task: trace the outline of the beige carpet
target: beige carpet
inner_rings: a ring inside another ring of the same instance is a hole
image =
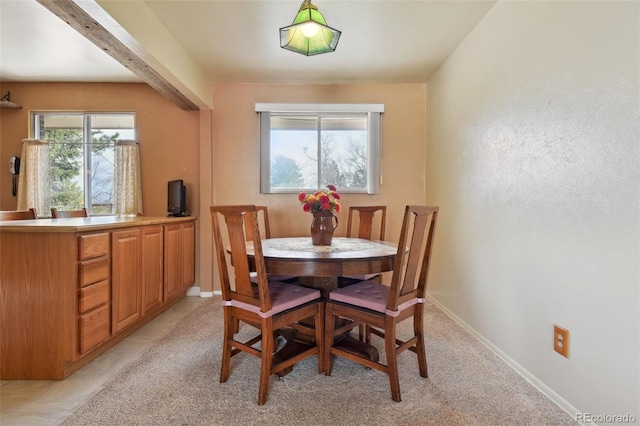
[[[282,380],[272,379],[268,403],[262,406],[257,405],[259,360],[244,353],[232,358],[232,373],[228,382],[219,384],[222,309],[219,296],[197,308],[163,339],[122,372],[62,424],[69,425],[384,425],[576,425],[572,418],[538,391],[432,304],[426,304],[427,357],[430,377],[426,380],[419,376],[414,353],[406,352],[399,357],[402,403],[391,401],[387,375],[339,358],[335,360],[332,377],[316,374],[317,358],[312,357],[296,365],[293,371]],[[246,334],[250,327],[243,325],[241,333]],[[376,338],[375,343],[382,350],[381,340]]]

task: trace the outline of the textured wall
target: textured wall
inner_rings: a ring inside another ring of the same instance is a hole
[[[602,414],[635,414],[639,420],[639,259],[639,81],[639,3],[635,2],[499,2],[428,83],[427,201],[442,206],[430,290],[432,296],[485,339],[567,409]],[[570,359],[562,358],[552,350],[552,329],[554,322],[570,330]]]

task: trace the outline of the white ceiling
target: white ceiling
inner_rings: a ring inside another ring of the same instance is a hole
[[[55,15],[34,0],[0,0],[0,81],[37,82],[63,81],[68,82],[94,82],[98,81],[115,82],[134,82],[143,81],[86,39]]]
[[[150,10],[212,82],[329,84],[352,83],[408,83],[425,82],[495,4],[495,0],[446,0],[442,1],[420,0],[409,1],[395,0],[314,0],[330,26],[343,31],[336,52],[310,57],[284,50],[279,47],[279,28],[290,25],[302,0],[197,0],[143,0],[146,7]],[[0,0],[0,81],[81,81],[136,82],[141,80],[34,0]]]

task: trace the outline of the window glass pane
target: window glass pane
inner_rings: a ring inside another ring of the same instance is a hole
[[[359,118],[355,117],[322,117],[321,122],[321,176],[320,187],[324,187],[331,183],[345,190],[366,190],[367,186],[367,117],[364,115]]]
[[[90,200],[91,210],[94,215],[109,215],[114,214],[114,145],[106,143],[96,143],[94,139],[91,150],[91,167],[89,171],[90,185],[91,183]]]
[[[114,145],[117,140],[134,139],[134,116],[130,114],[92,114],[90,118],[92,136],[91,141],[91,150],[86,154],[90,159],[91,166],[88,170],[89,187],[90,191],[87,191],[87,198],[89,199],[90,209],[93,215],[109,215],[114,214],[114,175],[115,171],[114,156]]]
[[[41,134],[44,139],[50,142],[50,178],[49,197],[51,205],[62,210],[78,209],[84,207],[84,185],[83,124],[83,116],[79,115],[43,115]]]
[[[301,116],[291,117],[285,117],[273,116],[271,122],[271,150],[270,159],[271,169],[270,180],[272,188],[281,189],[318,188],[318,165],[317,117],[305,117]]]

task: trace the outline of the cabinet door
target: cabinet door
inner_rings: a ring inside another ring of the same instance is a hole
[[[182,254],[181,258],[182,262],[182,269],[181,267],[182,279],[181,286],[182,290],[186,290],[194,284],[195,280],[195,225],[193,221],[182,225]]]
[[[140,318],[142,305],[141,300],[141,230],[137,229],[112,232],[112,330],[114,334],[122,330]]]
[[[164,257],[163,250],[163,226],[143,227],[141,232],[142,238],[141,259],[142,269],[141,267],[142,294],[142,315],[151,310],[161,305],[163,301],[163,261]]]
[[[181,280],[182,230],[180,224],[164,225],[164,300],[166,301],[181,294]]]

